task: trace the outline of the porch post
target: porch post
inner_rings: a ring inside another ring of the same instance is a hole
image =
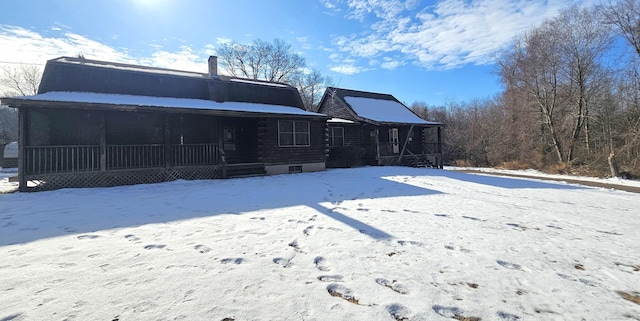
[[[400,165],[402,159],[407,145],[410,137],[413,135],[414,124],[412,124],[406,137],[404,142],[403,147],[400,154],[398,158],[398,165]]]
[[[171,167],[173,165],[171,162],[171,135],[170,118],[170,114],[165,114],[164,117],[164,158],[165,168]]]
[[[227,165],[226,156],[224,150],[224,130],[222,125],[222,121],[220,117],[216,117],[215,122],[217,129],[218,143],[218,147],[217,145],[219,156],[219,160],[221,160],[222,170],[222,178],[227,178]]]
[[[106,111],[103,111],[99,113],[99,118],[100,146],[99,150],[100,156],[100,171],[106,171],[106,157],[106,117],[105,115]]]
[[[441,169],[443,169],[443,157],[442,142],[442,138],[441,131],[442,127],[438,126],[437,129],[438,150],[439,152],[440,157],[439,158],[439,162],[438,167]]]
[[[382,165],[380,163],[380,150],[379,133],[379,129],[380,128],[376,127],[375,132],[376,150],[376,160],[378,163],[378,165]]]
[[[27,191],[26,170],[26,146],[27,138],[26,138],[28,129],[27,127],[28,109],[20,108],[18,113],[19,121],[19,135],[18,142],[19,146],[18,163],[18,168],[19,190],[22,192]]]

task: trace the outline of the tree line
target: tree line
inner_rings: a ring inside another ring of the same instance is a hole
[[[494,97],[431,107],[419,102],[412,104],[412,109],[423,117],[445,123],[445,156],[450,164],[460,164],[478,166],[501,166],[509,168],[532,168],[565,173],[571,172],[603,176],[640,176],[640,0],[621,0],[591,7],[571,6],[534,28],[514,38],[507,47],[496,53],[496,75],[503,85],[503,91]]]

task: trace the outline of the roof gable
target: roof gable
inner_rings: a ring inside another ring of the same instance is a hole
[[[407,107],[391,95],[387,94],[367,92],[345,89],[328,87],[321,103],[320,112],[325,113],[331,116],[344,118],[347,113],[355,116],[355,120],[359,120],[376,124],[407,124],[430,125],[440,125],[440,123],[427,121],[420,118]],[[328,108],[328,104],[335,99],[339,100],[342,108],[347,110],[340,110],[340,108]]]

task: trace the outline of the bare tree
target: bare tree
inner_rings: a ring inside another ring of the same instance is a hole
[[[228,43],[222,44],[217,50],[222,66],[226,68],[233,76],[277,82],[288,82],[299,72],[305,67],[305,61],[303,57],[293,52],[292,47],[281,39],[275,39],[272,43],[259,39],[250,44],[244,44],[233,41]]]
[[[4,88],[3,96],[24,96],[37,94],[38,89],[41,77],[42,77],[42,70],[37,65],[20,65],[16,67],[10,67],[4,66],[0,68],[2,72],[0,76],[0,88]]]
[[[297,88],[301,96],[305,110],[315,111],[322,93],[327,86],[331,86],[331,79],[322,75],[317,69],[305,70],[305,59],[293,51],[290,45],[279,39],[275,39],[272,43],[258,39],[249,44],[234,42],[222,44],[217,50],[221,65],[233,76],[277,82],[287,83]]]
[[[327,87],[332,86],[332,82],[330,78],[322,75],[316,68],[307,73],[301,72],[298,73],[293,76],[291,82],[298,90],[306,110],[315,112],[317,110],[320,98]]]
[[[16,109],[5,106],[0,105],[0,148],[2,148],[8,143],[18,140],[18,113]]]
[[[640,56],[640,0],[621,0],[613,2],[610,0],[608,3],[599,7],[603,15],[604,22],[615,25],[619,30],[620,34],[635,50],[638,56]]]
[[[595,10],[572,6],[560,12],[558,16],[546,21],[526,34],[515,40],[511,48],[503,53],[500,60],[500,75],[513,97],[519,97],[519,105],[525,108],[537,108],[541,116],[543,144],[550,144],[558,162],[571,163],[576,157],[577,144],[582,141],[588,154],[590,148],[589,125],[589,109],[593,98],[598,96],[600,90],[605,83],[603,75],[606,68],[603,64],[603,56],[610,49],[612,41],[610,30],[606,25],[600,24]],[[517,92],[526,92],[526,97]]]
[[[0,68],[0,90],[1,88],[0,97],[33,95],[37,94],[38,89],[42,73],[41,69],[37,66],[33,65],[20,65],[16,67],[4,66]],[[18,110],[0,105],[0,148],[4,148],[5,144],[18,140]]]

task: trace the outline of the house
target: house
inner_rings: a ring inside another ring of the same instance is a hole
[[[327,162],[328,167],[354,166],[363,164],[374,165],[397,165],[428,166],[442,168],[442,138],[441,131],[443,124],[422,119],[391,95],[329,87],[325,92],[320,102],[318,112],[332,117],[328,122],[330,152]]]
[[[18,142],[12,142],[5,145],[3,152],[2,162],[0,162],[0,170],[2,167],[7,168],[13,168],[18,167]]]
[[[209,58],[209,74],[66,57],[47,61],[37,96],[2,98],[2,104],[19,109],[19,178],[21,191],[48,190],[69,187],[89,187],[161,182],[179,179],[208,179],[263,174],[275,174],[324,170],[326,154],[326,115],[305,111],[297,89],[285,84],[217,75],[217,57]]]

